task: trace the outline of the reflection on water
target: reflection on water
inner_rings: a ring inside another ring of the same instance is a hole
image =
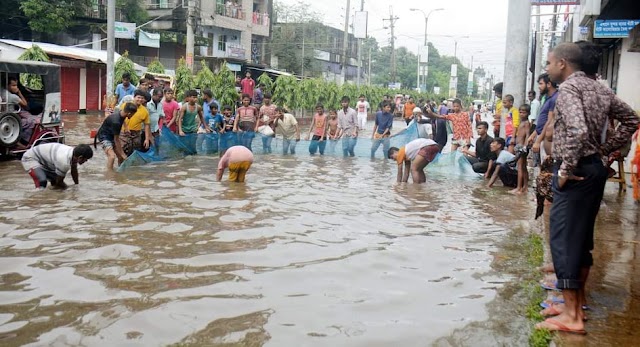
[[[85,345],[89,346],[156,345],[387,346],[422,346],[467,324],[488,318],[486,305],[509,277],[489,272],[496,243],[507,231],[483,208],[505,195],[480,188],[478,182],[431,175],[426,185],[396,185],[394,163],[358,158],[258,156],[245,185],[215,182],[216,157],[188,157],[183,160],[137,167],[120,174],[104,173],[104,154],[100,150],[92,160],[80,168],[80,185],[65,191],[34,192],[18,161],[0,163],[0,303],[0,339],[3,345]],[[68,129],[73,144],[82,141],[92,123],[86,116]],[[507,197],[522,206],[531,206],[521,199]]]

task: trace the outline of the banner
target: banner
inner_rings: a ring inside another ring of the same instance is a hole
[[[356,11],[354,17],[353,30],[353,34],[355,38],[363,39],[367,37],[368,14],[368,12],[364,11]]]
[[[121,22],[116,21],[115,24],[115,38],[126,39],[135,39],[135,31],[136,25],[135,23],[131,23]]]
[[[640,20],[595,20],[594,27],[594,38],[625,38],[629,37],[629,33],[636,25],[640,24]]]
[[[534,5],[580,5],[580,0],[531,0],[531,4]]]
[[[139,33],[139,40],[138,44],[139,46],[143,46],[155,48],[160,48],[160,34],[158,33],[151,33],[140,30]]]

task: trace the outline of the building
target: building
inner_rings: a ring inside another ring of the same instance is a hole
[[[565,33],[564,40],[568,41],[589,40],[602,47],[603,51],[599,74],[608,86],[614,90],[619,97],[633,107],[636,111],[640,111],[640,95],[637,91],[637,83],[640,79],[640,24],[640,7],[637,0],[583,0],[576,9]]]
[[[270,35],[272,6],[272,0],[146,0],[147,11],[153,21],[143,28],[143,30],[161,33],[161,49],[138,46],[134,40],[120,40],[119,51],[128,50],[133,61],[146,67],[156,56],[167,69],[175,69],[180,58],[186,56],[186,36],[188,11],[185,5],[190,3],[193,8],[193,20],[195,39],[194,68],[198,68],[199,62],[204,60],[213,69],[225,60],[237,66],[246,65],[253,65],[265,66],[264,44]]]
[[[304,71],[305,76],[321,76],[329,81],[341,82],[344,49],[343,45],[344,39],[344,31],[333,27],[318,23],[276,23],[273,27],[273,36],[290,37],[292,41],[296,43],[296,49],[313,51],[314,58],[317,71]],[[357,82],[358,58],[358,41],[352,34],[348,34],[346,56],[346,81]],[[279,52],[276,48],[270,51],[270,61],[273,68],[278,69],[285,69],[297,74],[303,74],[300,70],[301,63],[292,68],[288,68],[279,62]],[[364,67],[361,72],[361,77],[364,76]],[[302,54],[299,59],[302,60]]]
[[[8,59],[15,60],[27,49],[36,44],[48,55],[52,62],[61,66],[61,111],[66,112],[77,112],[84,113],[88,111],[95,111],[102,110],[102,104],[106,89],[106,65],[107,55],[106,51],[83,48],[62,46],[54,44],[1,39],[0,44],[0,60]],[[116,61],[121,56],[116,53],[115,57]]]

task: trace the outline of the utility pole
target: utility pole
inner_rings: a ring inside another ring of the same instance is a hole
[[[368,70],[367,77],[368,85],[372,84],[371,83],[371,60],[372,48],[370,45],[369,50],[368,66]]]
[[[302,26],[302,48],[301,67],[301,77],[304,78],[304,72],[305,52],[305,24],[303,21]]]
[[[186,0],[187,4],[186,29],[187,29],[186,46],[186,63],[188,68],[193,72],[194,50],[195,41],[194,32],[194,16],[192,2],[196,0]]]
[[[514,105],[519,105],[524,104],[526,93],[527,64],[530,35],[529,35],[531,16],[531,7],[530,2],[518,0],[509,0],[508,11],[507,27],[510,28],[507,32],[506,43],[506,50],[511,53],[506,55],[504,70],[505,75],[504,80],[503,95],[511,94],[514,98]],[[501,122],[500,136],[504,138],[505,133],[506,115],[503,111]]]
[[[395,26],[395,21],[399,19],[398,16],[394,17],[393,13],[392,6],[390,6],[390,14],[389,19],[383,19],[383,21],[389,21],[390,23],[391,38],[390,42],[391,46],[391,77],[392,83],[396,83],[396,79],[397,71],[396,63],[395,40],[394,32]]]
[[[115,64],[114,60],[115,44],[115,10],[116,0],[108,0],[107,5],[107,61],[106,63],[107,67],[106,76],[106,85],[107,105],[109,106],[110,99],[113,95],[114,75],[114,68]]]
[[[357,46],[358,51],[358,55],[357,80],[357,85],[360,86],[361,84],[361,79],[362,59],[362,39],[358,39],[358,48]],[[361,0],[361,4],[360,11],[363,12],[364,10],[364,0]]]
[[[534,65],[534,69],[533,73],[532,82],[534,90],[537,83],[536,79],[541,73],[541,69],[543,65],[542,62],[542,53],[543,49],[542,44],[542,34],[540,33],[541,29],[541,20],[539,15],[540,13],[540,7],[539,4],[536,8],[536,41],[534,44],[536,48],[535,50]]]
[[[350,9],[350,0],[347,0],[346,6],[345,23],[344,28],[343,43],[342,66],[342,71],[341,76],[342,83],[346,82],[347,67],[347,63],[348,59],[347,60],[348,40],[349,19]]]

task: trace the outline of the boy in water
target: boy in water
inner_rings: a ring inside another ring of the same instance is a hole
[[[117,108],[114,113],[106,117],[98,131],[98,135],[94,139],[100,142],[107,156],[107,170],[113,170],[114,163],[117,156],[117,158],[120,165],[126,158],[120,139],[121,130],[126,119],[131,117],[137,110],[137,106],[133,103],[124,103],[121,107]]]
[[[473,135],[469,118],[469,116],[466,112],[462,112],[462,105],[460,99],[454,99],[452,107],[454,112],[446,115],[440,115],[428,110],[428,113],[430,117],[445,119],[451,121],[453,125],[453,134],[451,150],[453,152],[457,151],[458,147],[466,148],[469,144]]]
[[[226,168],[229,168],[229,182],[244,182],[246,174],[253,162],[253,155],[251,151],[244,146],[233,146],[227,150],[225,154],[219,160],[217,172],[217,181],[221,181]]]
[[[63,182],[68,171],[70,171],[75,184],[79,184],[77,165],[81,165],[88,160],[92,158],[93,152],[90,146],[84,144],[73,147],[57,143],[46,143],[32,148],[25,152],[21,160],[22,164],[24,168],[33,180],[37,189],[45,189],[49,181],[54,189],[66,189],[67,185]]]
[[[329,112],[328,123],[328,127],[327,138],[329,141],[329,152],[333,154],[335,153],[335,149],[340,138],[340,132],[338,118],[336,110],[332,109]]]
[[[514,169],[510,167],[509,163],[512,163],[514,159],[516,159],[515,155],[505,150],[505,140],[501,138],[496,138],[491,144],[491,149],[498,159],[491,160],[485,177],[490,177],[487,186],[488,188],[492,188],[494,184],[499,177],[505,187],[511,187],[513,188],[517,186],[517,173]]]
[[[177,129],[176,124],[178,113],[180,109],[180,105],[174,98],[174,94],[173,90],[169,88],[164,91],[164,98],[162,102],[162,106],[164,113],[164,119],[161,120],[160,126],[164,125],[168,127],[172,133],[177,133]]]
[[[220,152],[220,156],[223,156],[228,148],[235,145],[237,140],[237,135],[233,130],[235,122],[235,117],[232,113],[232,110],[230,106],[223,106],[222,116],[223,114],[220,135],[220,143],[219,148]]]
[[[527,140],[531,125],[528,119],[530,112],[530,105],[524,104],[519,107],[519,113],[520,123],[516,133],[516,137],[515,142],[516,142],[515,151],[517,159],[517,166],[518,176],[517,187],[509,192],[513,194],[519,194],[526,193],[528,188],[528,179],[527,160],[529,149],[527,146]]]
[[[387,153],[389,159],[396,160],[397,164],[397,182],[408,182],[409,173],[411,173],[412,177],[414,183],[422,183],[426,182],[426,177],[423,169],[436,157],[440,150],[439,146],[434,140],[419,138],[408,143],[404,146],[398,149],[397,147],[391,147]]]

